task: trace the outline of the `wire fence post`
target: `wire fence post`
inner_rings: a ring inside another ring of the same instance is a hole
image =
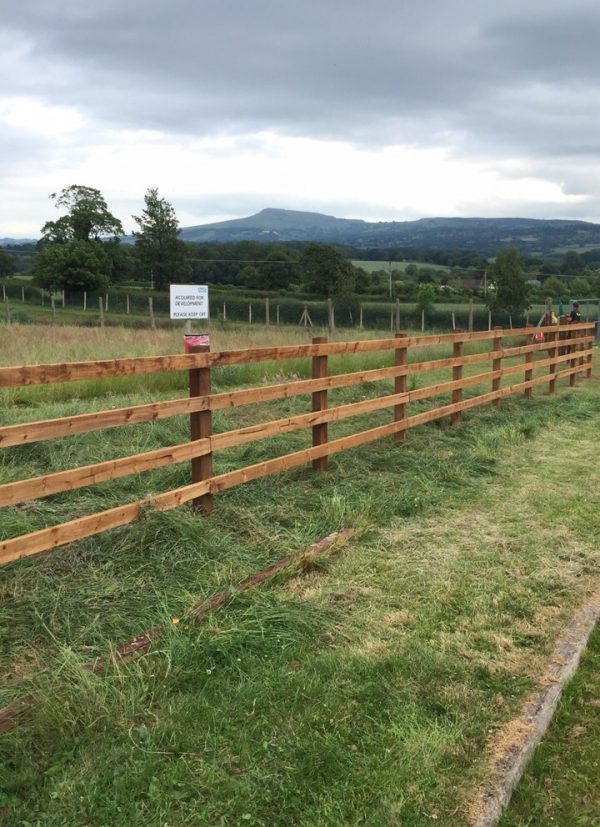
[[[98,299],[99,303],[100,323],[100,328],[104,328],[105,324],[104,315],[104,307],[103,300],[101,296],[99,296]]]

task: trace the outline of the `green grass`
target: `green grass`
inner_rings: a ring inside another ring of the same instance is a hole
[[[383,271],[388,272],[389,266],[393,270],[399,270],[404,272],[409,265],[413,264],[419,267],[427,268],[437,270],[441,272],[449,272],[451,268],[447,266],[434,264],[426,262],[406,260],[388,262],[387,260],[351,260],[353,265],[363,269],[370,273],[377,271]]]
[[[501,822],[500,827],[543,827],[554,824],[563,827],[594,827],[600,823],[600,788],[598,784],[600,765],[598,745],[600,741],[600,628],[598,627],[592,637],[577,674],[565,690],[553,723],[546,737],[538,749]]]
[[[137,523],[3,568],[0,572],[0,705],[28,691],[37,702],[30,718],[0,741],[0,817],[9,825],[260,825],[464,825],[474,789],[485,775],[486,739],[516,713],[547,657],[557,632],[590,588],[598,563],[598,473],[594,462],[600,418],[600,385],[582,380],[573,391],[562,386],[553,400],[536,391],[533,400],[511,399],[499,410],[484,408],[469,412],[458,429],[443,423],[412,430],[400,447],[387,440],[333,457],[329,474],[321,477],[306,467],[219,494],[210,518],[187,509],[147,514]],[[188,422],[184,417],[3,451],[0,482],[186,440]],[[183,464],[3,511],[0,523],[3,538],[189,482],[189,468]],[[170,385],[124,386],[98,383],[44,400],[51,386],[2,396],[3,414],[12,421],[144,401],[186,389],[174,374]],[[197,624],[171,623],[198,601],[343,526],[358,529],[356,540],[306,571],[296,567]],[[162,622],[169,630],[146,659],[115,664],[102,675],[90,675],[82,664]],[[299,433],[222,452],[216,459],[217,472],[310,444],[308,434]],[[216,430],[306,410],[306,398],[216,414]],[[331,438],[389,420],[389,411],[331,426]],[[390,383],[331,393],[332,404],[390,389]],[[53,342],[59,359],[75,347],[66,332]],[[117,342],[99,336],[92,345],[102,358]],[[333,371],[357,366],[331,359]],[[259,375],[239,375],[240,381],[258,381]],[[217,375],[216,387],[227,386],[225,375]],[[301,364],[278,367],[297,374]]]

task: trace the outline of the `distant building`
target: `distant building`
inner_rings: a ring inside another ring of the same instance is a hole
[[[460,281],[460,285],[462,289],[469,290],[478,290],[483,288],[483,279],[477,278],[461,278]]]

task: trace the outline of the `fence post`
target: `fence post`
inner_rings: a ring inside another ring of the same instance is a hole
[[[156,330],[156,325],[153,306],[153,297],[149,295],[148,300],[149,312],[152,330]]]
[[[408,362],[408,349],[405,341],[408,335],[404,332],[397,332],[394,337],[399,340],[403,340],[403,345],[394,349],[394,366],[399,367],[406,366]],[[396,376],[394,382],[394,390],[395,394],[407,392],[407,376],[405,372],[403,375]],[[406,418],[406,403],[402,403],[394,406],[394,422],[399,422]],[[406,430],[401,430],[394,433],[394,442],[397,444],[404,440],[406,435]]]
[[[588,343],[587,346],[590,351],[589,355],[587,357],[587,361],[588,367],[586,373],[586,378],[591,379],[592,377],[592,356],[591,351],[592,343]],[[590,327],[590,328],[586,330],[586,335],[593,335],[594,331],[594,327]]]
[[[252,304],[249,304],[248,308],[248,312],[249,324],[252,324]]]
[[[395,332],[398,333],[400,332],[400,302],[399,298],[396,298],[395,313]]]
[[[328,356],[312,356],[312,379],[325,378],[328,374]],[[317,446],[327,443],[328,439],[328,423],[322,423],[312,426],[312,442],[313,446]],[[327,398],[327,390],[317,391],[312,393],[312,411],[315,412],[327,409],[328,405]],[[313,460],[312,466],[314,471],[326,472],[328,469],[328,456],[324,456]],[[312,337],[312,344],[324,344],[328,342],[328,337]]]
[[[425,330],[425,311],[426,310],[422,309],[421,314],[421,332],[424,332]]]
[[[493,329],[496,331],[496,335],[492,341],[492,352],[496,353],[502,349],[502,333],[503,329],[501,326],[497,326]],[[492,371],[501,371],[501,357],[498,357],[492,360]],[[492,379],[492,391],[496,391],[500,389],[501,379],[500,377]],[[493,400],[492,404],[496,407],[500,407],[500,398]]]
[[[55,298],[53,292],[51,295],[51,301],[52,319],[52,323],[55,324],[56,322],[56,313]]]
[[[280,306],[278,303],[276,306],[276,325],[279,325],[280,323]]]
[[[10,310],[9,301],[7,296],[5,296],[4,303],[5,303],[6,321],[7,325],[11,325],[11,317]]]
[[[266,326],[270,326],[270,313],[269,298],[265,298],[265,318]]]
[[[109,306],[109,295],[107,292],[105,295],[105,312],[108,312]]]
[[[555,332],[549,332],[545,334],[549,344],[548,355],[550,359],[555,360],[557,355],[557,338],[559,334]],[[555,395],[556,379],[556,364],[554,361],[549,368],[549,395]]]
[[[575,387],[576,373],[571,373],[569,377],[569,387]],[[577,339],[578,335],[578,331],[571,330],[573,331],[569,331],[569,338],[572,342]],[[569,344],[569,352],[572,354],[576,352],[578,348],[578,344]],[[575,358],[568,361],[571,369],[575,368],[577,364],[577,359]]]
[[[332,334],[335,326],[334,315],[333,303],[331,298],[328,298],[328,324],[329,334]]]
[[[65,307],[65,291],[63,288],[62,293],[62,304],[63,310]]]
[[[362,302],[359,306],[359,329],[363,330],[363,305]]]
[[[453,310],[451,315],[452,317],[452,330],[455,331],[456,331],[456,329],[455,314]]]
[[[130,312],[130,297],[128,293],[126,296],[126,312],[129,316]]]
[[[211,367],[190,368],[189,375],[189,397],[202,397],[211,395]],[[192,441],[212,437],[212,409],[190,413],[190,432]],[[212,451],[207,454],[192,458],[191,462],[192,478],[192,483],[200,482],[212,478],[213,464]],[[208,493],[192,500],[192,506],[196,509],[200,509],[206,513],[212,511],[213,499],[212,493]],[[190,353],[206,353],[210,351],[210,345],[190,346]]]
[[[462,358],[464,354],[464,340],[459,340],[453,342],[453,360],[457,360]],[[463,368],[462,364],[458,365],[454,364],[452,370],[452,377],[453,381],[460,381],[463,377]],[[462,388],[457,388],[452,391],[452,404],[456,404],[462,402]],[[451,416],[451,422],[452,426],[458,426],[462,420],[462,411],[456,411]],[[462,329],[457,329],[454,333],[463,333]]]
[[[100,324],[101,328],[104,328],[105,324],[104,319],[104,309],[103,300],[101,296],[99,296],[99,304],[100,320]]]
[[[469,332],[473,332],[473,318],[474,310],[473,303],[473,298],[469,298],[469,303],[468,327]]]
[[[6,302],[7,298],[6,293],[6,288],[4,283],[2,284],[3,298],[3,302]]]
[[[87,291],[84,291],[83,296],[83,311],[86,312],[87,308]]]
[[[534,356],[533,352],[530,351],[525,353],[525,364],[528,365],[524,375],[525,383],[533,379],[533,360]],[[526,335],[526,345],[531,346],[534,342],[534,336],[533,329],[529,329],[528,325],[528,331]],[[531,399],[532,395],[533,389],[530,387],[525,389],[524,396],[527,399]]]
[[[22,286],[21,289],[21,293],[22,303],[25,303],[25,293],[24,286]]]

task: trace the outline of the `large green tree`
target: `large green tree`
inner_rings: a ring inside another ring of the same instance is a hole
[[[84,241],[99,240],[103,237],[116,237],[123,234],[123,228],[121,222],[109,211],[105,200],[98,189],[79,185],[71,185],[60,192],[51,194],[50,198],[54,201],[56,207],[66,209],[67,213],[55,221],[49,221],[42,227],[42,242],[67,243],[71,241]]]
[[[493,271],[495,282],[495,290],[490,302],[493,308],[505,310],[514,316],[521,313],[529,307],[530,301],[530,287],[527,283],[522,267],[519,251],[514,245],[499,250],[496,255]]]
[[[0,248],[0,277],[4,277],[13,275],[17,269],[14,257],[9,254],[4,249]]]
[[[36,258],[32,267],[35,283],[50,291],[66,290],[69,294],[108,287],[110,282],[111,262],[104,245],[98,241],[73,240],[67,243],[57,243],[46,246]]]
[[[164,289],[172,282],[177,282],[191,273],[186,244],[178,238],[179,230],[179,223],[172,205],[163,198],[159,197],[158,188],[149,188],[144,197],[145,207],[140,216],[132,216],[139,227],[138,231],[134,232],[136,249],[141,265],[157,289]]]
[[[304,251],[302,261],[304,286],[310,292],[330,297],[350,294],[355,291],[356,269],[335,247],[321,243],[312,243],[307,245]]]
[[[69,292],[79,292],[106,287],[110,283],[119,244],[117,237],[123,233],[122,223],[108,210],[106,202],[99,190],[81,185],[72,185],[50,196],[57,208],[67,210],[58,220],[46,222],[42,229],[42,238],[38,245],[39,252],[31,267],[36,283],[48,290],[65,290]]]

